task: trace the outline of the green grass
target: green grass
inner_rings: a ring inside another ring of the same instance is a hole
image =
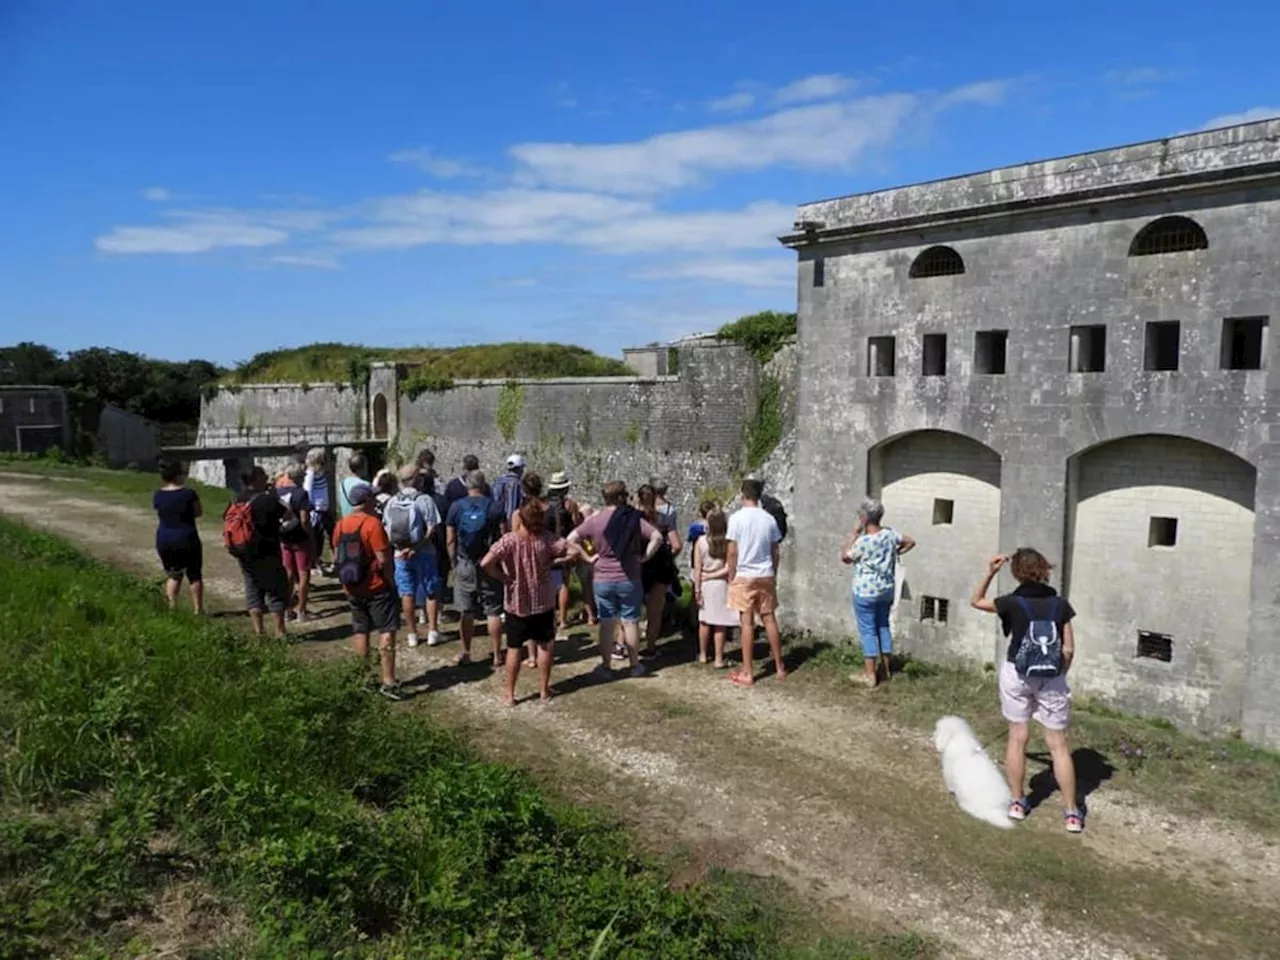
[[[782,313],[774,311],[763,311],[758,313],[744,316],[721,327],[716,333],[718,339],[739,343],[761,363],[767,363],[784,344],[797,335],[797,317],[795,313]]]
[[[214,942],[184,943],[184,954],[215,957],[634,958],[917,958],[931,956],[931,945],[911,936],[848,941],[794,936],[785,910],[726,877],[674,889],[661,868],[630,853],[628,836],[596,816],[546,800],[522,771],[478,760],[464,745],[413,711],[397,710],[362,690],[365,668],[354,663],[301,664],[283,644],[255,642],[225,625],[164,611],[152,586],[82,556],[61,541],[0,520],[0,583],[23,585],[0,593],[0,952],[6,958],[136,956],[148,951],[147,924],[165,892],[183,884],[203,884],[236,922],[224,924]]]
[[[1130,716],[1085,697],[1075,696],[1072,701],[1071,738],[1074,749],[1088,751],[1088,765],[1111,784],[1125,787],[1170,810],[1194,816],[1207,814],[1238,820],[1254,828],[1280,835],[1280,754],[1252,746],[1235,737],[1207,737],[1177,730],[1167,721]],[[958,714],[967,718],[981,739],[1000,753],[1007,730],[999,712],[995,672],[907,659],[889,686],[866,695],[865,708],[891,722],[929,730],[941,714]],[[847,684],[846,675],[862,667],[861,651],[848,642],[814,644],[813,671],[826,685]],[[1033,739],[1032,750],[1043,752]]]
[[[161,484],[157,474],[149,472],[88,466],[77,463],[0,453],[0,472],[22,474],[30,477],[32,482],[49,484],[51,491],[70,492],[74,496],[103,496],[113,501],[150,510],[152,494]],[[220,515],[233,495],[229,490],[188,480],[188,484],[199,493],[207,516]]]
[[[366,373],[370,362],[389,361],[410,365],[426,389],[443,389],[445,383],[460,379],[493,379],[628,375],[633,372],[620,360],[604,357],[579,347],[561,344],[516,342],[443,348],[382,348],[348,344],[326,343],[259,353],[222,379],[223,384],[349,382],[354,375]]]

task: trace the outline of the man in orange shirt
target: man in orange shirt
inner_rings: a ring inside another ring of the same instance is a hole
[[[395,638],[400,625],[400,604],[392,579],[394,565],[392,548],[382,524],[374,513],[374,490],[365,483],[353,487],[348,496],[354,511],[338,523],[333,536],[335,574],[342,584],[350,605],[355,651],[363,660],[368,658],[370,633],[377,632],[381,675],[380,693],[392,701],[408,699],[395,677]]]

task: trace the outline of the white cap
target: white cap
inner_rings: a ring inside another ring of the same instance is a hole
[[[507,467],[512,469],[526,467],[526,461],[522,454],[513,454],[507,458],[506,465]]]

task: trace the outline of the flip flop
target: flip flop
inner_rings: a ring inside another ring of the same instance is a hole
[[[453,664],[459,666],[471,664],[471,658],[469,654],[463,653],[459,653],[454,659]]]
[[[746,688],[754,685],[754,681],[739,671],[734,671],[728,675],[728,679],[733,683],[738,686]]]

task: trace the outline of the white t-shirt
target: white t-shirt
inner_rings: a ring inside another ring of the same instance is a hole
[[[731,515],[728,522],[727,539],[737,544],[737,576],[745,578],[773,578],[775,574],[772,559],[772,546],[782,539],[777,523],[769,513],[759,506],[748,506],[740,509]]]

